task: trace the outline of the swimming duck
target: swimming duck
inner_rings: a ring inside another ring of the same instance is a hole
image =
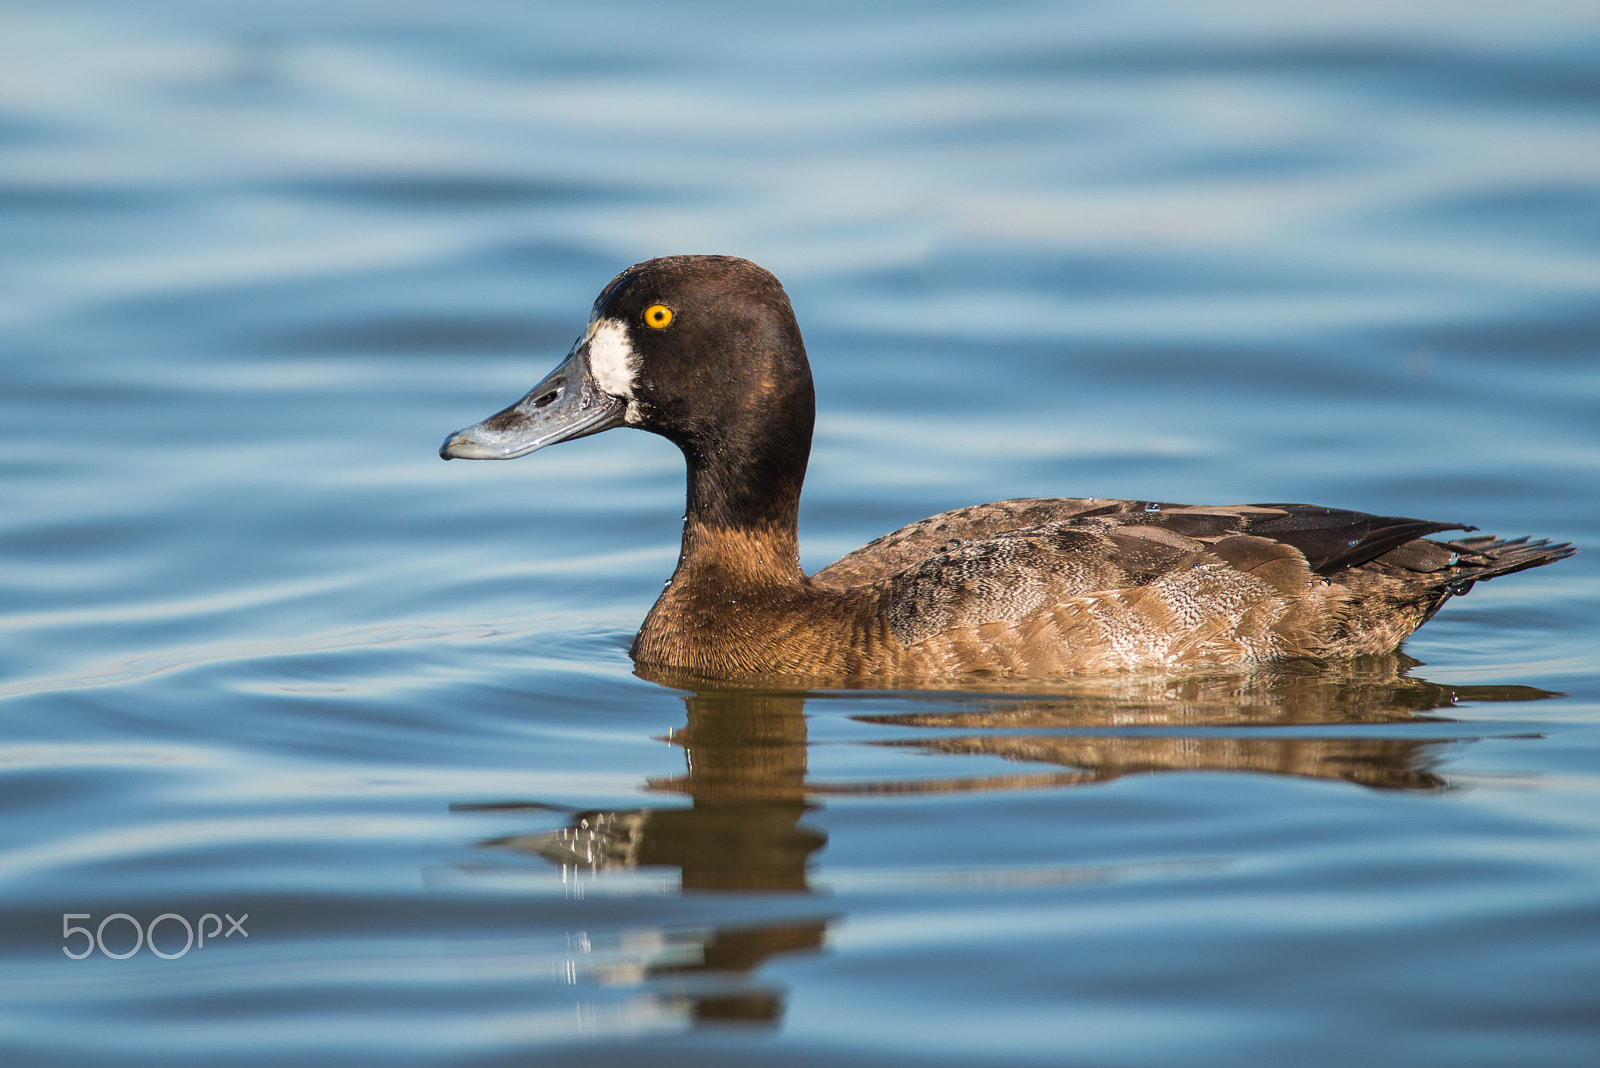
[[[814,422],[814,389],[802,337],[786,293],[774,275],[746,260],[725,256],[672,256],[639,263],[616,276],[597,296],[584,333],[560,365],[515,404],[445,439],[441,458],[506,459],[624,425],[654,432],[677,444],[687,460],[687,510],[677,568],[637,634],[630,653],[640,668],[732,681],[775,676],[930,679],[975,675],[1040,677],[1135,670],[1171,670],[1389,652],[1449,600],[1482,580],[1567,558],[1572,546],[1488,537],[1429,540],[1424,535],[1475,527],[1295,504],[1196,506],[1131,500],[1030,498],[989,503],[942,513],[883,536],[808,577],[799,567],[797,515]]]

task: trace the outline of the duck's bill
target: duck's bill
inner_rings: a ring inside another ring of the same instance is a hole
[[[451,434],[440,448],[441,459],[513,459],[553,444],[594,434],[623,424],[627,402],[600,391],[592,381],[582,349],[576,347],[564,362],[517,402],[481,422]]]

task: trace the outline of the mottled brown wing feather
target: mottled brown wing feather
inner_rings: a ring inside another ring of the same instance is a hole
[[[817,572],[812,580],[827,587],[844,588],[873,584],[962,545],[1029,529],[1062,526],[1106,532],[1119,529],[1143,539],[1192,548],[1240,534],[1268,538],[1299,550],[1316,573],[1326,575],[1382,557],[1406,546],[1408,550],[1385,560],[1396,566],[1435,571],[1448,560],[1418,540],[1424,535],[1447,530],[1473,530],[1461,524],[1392,517],[1300,504],[1197,506],[1133,500],[1024,498],[983,504],[938,514],[881,537]]]
[[[1353,655],[1391,649],[1448,598],[1481,579],[1546,563],[1571,553],[1570,547],[1472,538],[1443,544],[1418,537],[1461,525],[1292,504],[1199,507],[1131,500],[1034,498],[989,503],[934,516],[880,538],[817,573],[814,582],[839,589],[871,587],[894,639],[938,660],[981,662],[980,648],[1010,648],[1003,670],[1081,670],[1086,650],[1098,650],[1093,667],[1115,668],[1119,662],[1223,662],[1299,656]]]
[[[1245,506],[1203,508],[1160,502],[1094,498],[1023,498],[982,504],[941,513],[891,532],[850,553],[817,572],[812,580],[826,586],[845,588],[875,583],[960,544],[1025,530],[1101,518],[1110,520],[1096,529],[1132,524],[1153,528],[1141,537],[1159,539],[1163,530],[1183,537],[1191,530],[1220,537],[1243,532],[1246,517],[1258,514],[1265,518],[1287,515],[1282,509]]]

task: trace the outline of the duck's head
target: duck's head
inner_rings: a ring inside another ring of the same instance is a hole
[[[787,296],[775,276],[749,261],[729,256],[674,256],[646,261],[626,269],[609,283],[596,299],[584,335],[576,341],[563,362],[520,400],[483,421],[448,436],[440,450],[441,458],[512,459],[553,444],[624,425],[650,430],[679,444],[692,468],[762,465],[762,457],[780,445],[791,454],[797,441],[802,474],[815,412],[811,379],[801,335]]]

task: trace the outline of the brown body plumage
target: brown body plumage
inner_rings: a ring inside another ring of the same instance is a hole
[[[562,365],[518,403],[445,441],[444,457],[506,458],[622,424],[655,431],[680,445],[689,466],[688,512],[678,567],[638,634],[631,653],[641,667],[707,678],[925,679],[973,675],[1048,676],[1147,669],[1171,670],[1389,652],[1455,594],[1479,581],[1565,558],[1571,546],[1478,537],[1436,542],[1423,536],[1466,526],[1300,505],[1196,506],[1103,499],[1023,499],[949,511],[890,533],[807,578],[798,564],[797,512],[814,419],[810,370],[788,300],[775,278],[752,263],[727,257],[672,257],[636,265],[615,278],[596,302],[587,332]]]

